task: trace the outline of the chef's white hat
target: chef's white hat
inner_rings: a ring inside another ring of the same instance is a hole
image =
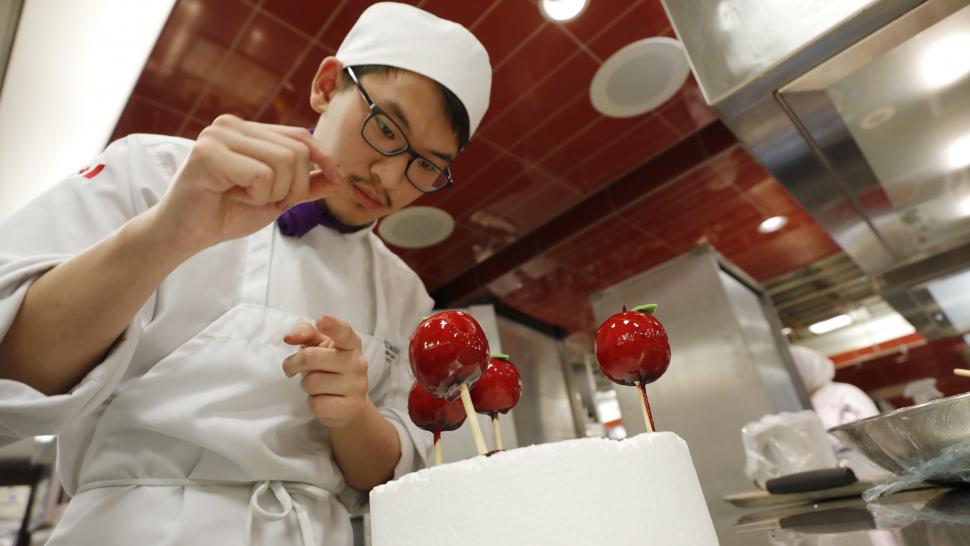
[[[471,32],[459,24],[442,19],[422,10],[409,5],[391,2],[380,2],[366,9],[346,36],[335,56],[346,66],[373,64],[397,67],[423,75],[443,85],[458,97],[468,112],[471,135],[475,132],[488,107],[492,72],[488,55],[484,47]]]

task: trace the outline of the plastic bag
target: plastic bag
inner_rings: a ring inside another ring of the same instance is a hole
[[[838,465],[828,437],[821,421],[813,411],[806,410],[799,412],[786,412],[768,415],[743,427],[741,433],[746,458],[745,473],[757,486],[763,489],[768,480],[778,477],[811,470],[834,468]]]
[[[942,450],[938,456],[916,467],[909,469],[903,474],[878,483],[873,487],[863,493],[863,499],[867,502],[872,502],[883,496],[891,494],[921,482],[970,482],[970,437],[950,446]]]

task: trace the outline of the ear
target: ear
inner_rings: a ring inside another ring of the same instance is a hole
[[[322,61],[312,82],[310,100],[310,105],[313,110],[320,114],[324,113],[331,101],[333,96],[340,88],[343,81],[343,64],[336,58],[331,56],[326,58]]]

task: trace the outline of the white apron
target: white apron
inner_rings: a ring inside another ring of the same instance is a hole
[[[101,416],[82,465],[79,489],[49,545],[79,544],[76,533],[98,539],[98,546],[190,544],[220,545],[349,545],[353,540],[347,511],[335,496],[346,486],[333,458],[327,429],[316,421],[306,404],[307,397],[300,387],[300,376],[287,379],[282,370],[283,360],[298,349],[283,342],[283,337],[299,321],[312,323],[313,319],[266,307],[276,222],[248,238],[240,302],[151,368],[146,374],[119,387]],[[374,335],[360,334],[372,386],[385,367],[386,305],[374,247],[370,242],[376,306]]]

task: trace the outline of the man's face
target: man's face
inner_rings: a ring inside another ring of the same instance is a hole
[[[329,58],[322,65],[314,81],[314,93],[310,103],[321,115],[314,134],[337,164],[349,183],[324,201],[336,218],[349,225],[360,225],[372,222],[406,206],[423,194],[408,181],[405,172],[411,156],[407,153],[391,157],[384,156],[368,144],[361,135],[361,127],[371,110],[354,84],[342,85],[339,63],[328,67]],[[388,73],[367,74],[360,77],[360,83],[374,102],[385,111],[403,132],[413,148],[424,157],[431,159],[441,168],[450,163],[439,156],[454,158],[457,154],[457,136],[445,114],[441,92],[431,79],[408,71],[396,70]],[[334,86],[329,94],[322,91],[332,79]]]

